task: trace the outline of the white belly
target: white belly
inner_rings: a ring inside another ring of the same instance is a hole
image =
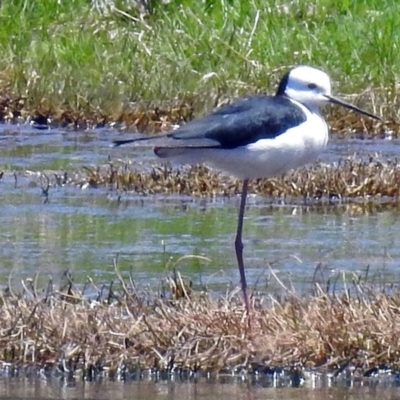
[[[265,178],[280,175],[290,170],[314,161],[326,147],[328,140],[328,129],[324,120],[317,114],[305,109],[308,117],[306,122],[287,131],[274,139],[264,139],[252,144],[232,149],[214,149],[210,148],[198,149],[180,149],[175,155],[171,155],[171,158],[181,163],[208,163],[217,168],[225,171],[242,179]]]

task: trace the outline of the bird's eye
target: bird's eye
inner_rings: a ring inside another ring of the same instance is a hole
[[[309,89],[313,90],[317,88],[317,85],[314,83],[309,83],[308,86]]]

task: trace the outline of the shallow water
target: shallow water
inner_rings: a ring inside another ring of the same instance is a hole
[[[0,399],[33,399],[37,400],[64,399],[80,399],[117,400],[130,399],[153,400],[174,400],[178,399],[193,400],[229,400],[233,399],[248,400],[262,400],[266,399],[285,400],[293,399],[304,400],[375,400],[380,399],[393,400],[400,398],[400,388],[395,384],[384,385],[359,382],[350,386],[334,384],[312,387],[311,386],[286,388],[269,387],[257,382],[235,381],[222,379],[207,381],[161,381],[117,382],[109,381],[87,382],[66,382],[56,379],[49,380],[34,378],[6,378],[0,380]]]
[[[71,271],[76,281],[84,281],[88,275],[98,282],[114,279],[115,263],[125,277],[130,274],[139,285],[157,288],[174,266],[198,288],[208,288],[214,295],[239,284],[233,244],[239,198],[194,198],[187,196],[160,196],[124,195],[119,202],[117,194],[105,188],[83,190],[72,186],[51,188],[46,204],[38,178],[32,179],[37,171],[57,172],[78,170],[83,167],[106,164],[108,159],[133,159],[142,169],[152,165],[154,159],[150,149],[113,149],[108,145],[118,134],[104,129],[86,132],[36,130],[29,126],[0,126],[0,167],[5,173],[0,182],[0,281],[3,286],[9,281],[17,286],[22,277],[39,276],[45,283],[51,276],[56,282],[66,270]],[[365,208],[357,204],[305,205],[300,200],[297,205],[284,205],[267,198],[254,196],[249,198],[245,224],[245,258],[249,283],[263,293],[283,290],[272,275],[277,274],[282,284],[299,292],[308,292],[315,281],[325,285],[330,281],[330,290],[343,288],[343,271],[347,271],[346,280],[350,283],[353,273],[367,281],[380,284],[397,283],[400,269],[400,251],[397,240],[400,235],[399,206],[393,205]],[[398,399],[400,395],[397,380],[390,380],[383,385],[368,381],[336,385],[331,382],[321,382],[316,386],[310,379],[300,388],[276,389],[276,385],[228,379],[182,382],[175,381],[101,382],[67,382],[59,378],[50,379],[35,375],[31,377],[0,378],[0,399],[75,399],[79,398],[116,399],[138,398],[155,400],[184,398],[189,399],[290,399]],[[321,162],[332,162],[355,153],[363,158],[379,151],[383,157],[397,158],[400,148],[400,141],[368,140],[333,140],[328,150],[321,157]],[[206,256],[210,261],[188,257],[180,261],[180,257],[190,255]]]
[[[156,286],[167,273],[166,265],[172,266],[181,256],[196,255],[207,257],[210,261],[189,258],[176,264],[179,270],[196,285],[220,290],[239,282],[233,246],[239,198],[204,199],[179,196],[126,196],[118,203],[116,194],[103,189],[81,189],[73,187],[58,187],[50,191],[49,202],[45,204],[40,185],[32,185],[30,177],[25,171],[73,171],[84,166],[93,166],[106,163],[109,156],[116,158],[132,158],[144,168],[154,162],[150,149],[112,149],[109,145],[116,133],[105,129],[83,132],[56,130],[38,130],[28,126],[3,125],[0,129],[0,167],[7,172],[1,182],[0,202],[1,206],[0,223],[0,273],[4,280],[12,271],[12,276],[31,276],[38,271],[43,276],[59,277],[66,269],[83,278],[88,275],[107,280],[113,274],[115,258],[122,273],[130,272],[136,281]],[[307,290],[310,282],[336,280],[342,270],[352,271],[375,282],[394,282],[399,271],[400,252],[396,240],[400,233],[398,207],[381,207],[379,212],[364,213],[358,205],[304,206],[280,205],[262,197],[251,197],[248,202],[245,225],[245,253],[249,282],[262,291],[275,283],[271,278],[271,268],[285,284],[299,290]],[[386,157],[395,157],[400,149],[398,141],[371,140],[338,140],[331,142],[329,149],[321,157],[323,163],[354,154],[367,157],[370,153],[379,152]]]
[[[101,276],[107,280],[113,274],[114,260],[118,255],[118,266],[122,272],[131,271],[136,281],[156,286],[167,273],[165,267],[171,258],[171,263],[186,255],[206,256],[210,261],[190,259],[179,262],[178,269],[192,280],[195,285],[222,286],[239,282],[233,246],[238,198],[218,199],[211,202],[207,200],[175,197],[166,198],[152,197],[126,199],[121,203],[109,198],[104,190],[83,190],[72,188],[61,188],[50,194],[50,201],[46,205],[37,190],[14,189],[3,182],[0,198],[2,205],[0,243],[0,274],[5,278],[9,273],[27,275],[40,272],[46,276],[57,276],[67,269],[79,276]],[[251,198],[245,223],[245,253],[249,282],[261,289],[266,287],[271,276],[270,267],[286,281],[291,281],[299,291],[313,280],[317,264],[321,266],[317,274],[317,281],[325,281],[342,270],[349,270],[363,276],[369,274],[369,280],[383,279],[393,281],[399,268],[400,254],[397,241],[400,231],[398,209],[390,209],[372,214],[358,214],[358,206],[344,206],[312,207],[268,205],[260,198]]]
[[[130,138],[129,134],[123,135],[113,130],[104,128],[95,130],[81,131],[58,129],[50,129],[46,130],[36,129],[27,124],[18,125],[2,124],[0,128],[0,149],[1,165],[15,169],[28,168],[32,170],[49,169],[68,169],[85,165],[95,165],[106,162],[108,156],[133,159],[139,163],[154,163],[154,157],[151,148],[145,147],[122,147],[114,150],[110,145],[113,139],[125,137]],[[390,158],[398,157],[400,150],[400,139],[387,140],[365,139],[354,138],[343,140],[332,137],[325,153],[321,155],[321,160],[328,162],[338,161],[341,157],[347,157],[355,154],[367,156],[378,152]]]

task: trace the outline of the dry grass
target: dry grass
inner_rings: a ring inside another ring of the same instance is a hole
[[[0,332],[1,362],[18,367],[31,366],[51,370],[55,369],[67,374],[99,375],[119,377],[136,370],[150,369],[173,372],[184,371],[199,372],[203,371],[264,373],[283,368],[296,368],[301,370],[337,374],[346,370],[366,377],[384,367],[399,371],[400,293],[391,287],[390,293],[361,283],[355,278],[341,294],[324,292],[317,284],[314,295],[305,298],[288,291],[280,300],[267,295],[254,294],[252,300],[254,308],[251,331],[249,330],[243,305],[236,291],[214,301],[203,293],[188,293],[179,273],[168,281],[170,291],[163,295],[152,292],[140,293],[132,281],[123,280],[117,271],[119,285],[113,284],[97,289],[90,280],[90,292],[95,294],[90,301],[86,293],[88,286],[79,289],[71,283],[56,291],[51,283],[39,293],[33,280],[23,281],[23,291],[18,294],[9,289],[1,294],[0,316],[2,321]]]
[[[370,158],[362,160],[354,157],[342,160],[338,163],[332,164],[318,164],[291,172],[279,178],[254,180],[250,187],[250,192],[277,198],[301,198],[335,200],[344,200],[354,198],[368,200],[372,198],[380,200],[388,199],[392,201],[398,199],[400,187],[400,166],[396,160],[383,160],[377,156],[370,156]],[[93,169],[87,168],[84,173],[70,178],[70,182],[83,186],[96,187],[100,185],[111,185],[120,190],[146,194],[169,194],[174,193],[200,196],[211,195],[234,195],[240,193],[241,187],[241,182],[234,178],[222,175],[204,166],[174,169],[167,165],[154,167],[150,172],[139,171],[130,165],[120,162]]]
[[[31,105],[26,97],[14,97],[2,94],[0,98],[0,122],[31,122],[54,127],[67,127],[77,129],[84,129],[100,127],[107,125],[123,130],[136,131],[150,133],[164,132],[170,130],[173,124],[183,124],[199,115],[196,111],[198,99],[188,99],[172,101],[165,101],[162,107],[153,108],[147,104],[135,103],[133,102],[123,107],[117,112],[112,113],[104,111],[97,107],[75,108],[68,106],[55,106],[45,99],[39,104]],[[326,114],[327,120],[332,132],[338,136],[346,137],[355,136],[385,137],[389,132],[392,137],[398,137],[400,132],[400,125],[398,120],[392,119],[386,119],[384,123],[377,122],[368,118],[361,118],[357,113],[350,113],[345,109],[331,106]],[[373,111],[384,118],[393,106],[385,103],[380,92],[368,91],[361,96],[353,96],[349,100],[362,105],[366,109],[371,109],[371,101]],[[227,98],[221,100],[215,99],[215,107],[217,108],[235,99]],[[376,103],[386,105],[380,107]]]
[[[0,122],[7,122],[11,123],[22,122],[29,122],[56,127],[65,127],[77,129],[84,129],[107,125],[115,126],[121,129],[126,129],[128,128],[148,132],[158,132],[163,129],[168,129],[174,123],[180,123],[194,118],[193,109],[189,103],[181,102],[170,106],[166,105],[163,109],[156,108],[152,109],[145,104],[139,104],[133,103],[125,107],[117,113],[111,114],[94,107],[90,107],[83,109],[75,109],[68,106],[63,107],[59,106],[55,107],[46,100],[42,100],[41,104],[30,105],[27,97],[13,97],[6,95],[0,95]]]

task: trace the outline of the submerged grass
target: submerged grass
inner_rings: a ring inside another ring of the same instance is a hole
[[[397,104],[399,94],[400,34],[398,22],[400,3],[371,0],[359,2],[324,0],[312,4],[305,0],[288,1],[254,0],[245,2],[236,0],[175,0],[167,3],[154,1],[147,12],[141,13],[128,2],[74,0],[69,2],[47,1],[3,0],[0,7],[0,119],[30,118],[44,120],[49,117],[58,122],[80,126],[114,121],[135,124],[147,110],[163,110],[172,122],[203,113],[233,97],[249,93],[272,92],[279,78],[288,67],[302,63],[324,68],[334,78],[336,91],[349,94],[361,93],[358,103],[390,120],[399,116]],[[183,115],[172,112],[176,108],[183,111]],[[137,111],[144,110],[138,117]]]
[[[393,373],[399,373],[400,293],[396,288],[376,287],[355,276],[349,281],[344,281],[345,292],[325,292],[316,284],[314,294],[308,297],[300,296],[286,289],[285,295],[278,298],[265,294],[253,293],[252,301],[254,308],[251,331],[237,290],[215,300],[204,293],[184,290],[176,291],[177,287],[183,288],[184,284],[179,272],[166,281],[170,288],[160,292],[140,291],[131,279],[123,279],[117,271],[116,280],[99,288],[89,279],[87,285],[78,287],[71,282],[58,290],[51,281],[45,288],[38,288],[34,280],[21,281],[24,289],[18,293],[10,287],[2,292],[0,299],[1,330],[0,361],[5,365],[16,368],[33,367],[89,378],[101,375],[124,379],[139,370],[166,371],[172,374],[184,371],[192,373],[210,372],[221,373],[243,372],[265,374],[284,369],[296,368],[302,372],[329,373],[335,376],[344,373],[353,376],[369,376],[385,369]]]

